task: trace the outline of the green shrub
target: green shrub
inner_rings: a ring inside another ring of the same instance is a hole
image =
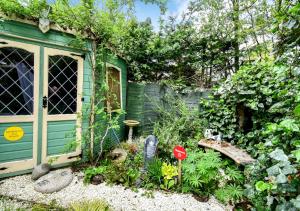
[[[241,200],[243,196],[243,191],[244,191],[242,187],[234,184],[230,184],[216,190],[215,193],[216,198],[222,202],[226,204],[233,202],[233,203]]]
[[[162,172],[162,162],[161,160],[156,158],[149,162],[147,169],[147,175],[150,181],[156,184],[160,185],[162,177],[163,177]]]
[[[164,100],[168,106],[166,108],[158,105],[159,120],[155,123],[154,128],[154,135],[158,138],[159,142],[158,148],[160,152],[159,156],[169,160],[171,156],[174,145],[180,145],[184,147],[189,146],[190,142],[194,142],[191,144],[194,146],[202,135],[203,127],[202,121],[199,117],[199,113],[198,109],[192,109],[187,106],[183,100],[169,96],[166,96]]]
[[[212,150],[208,150],[205,152],[199,149],[193,150],[188,150],[188,157],[183,162],[183,183],[182,192],[192,192],[201,195],[207,195],[216,194],[218,199],[223,202],[226,203],[230,201],[233,202],[240,200],[242,197],[243,188],[238,184],[243,184],[244,180],[243,173],[230,161],[226,159],[221,159],[220,153]],[[232,194],[227,194],[224,198],[220,197],[221,193],[230,192],[228,191],[232,190]]]
[[[174,187],[176,183],[175,177],[178,176],[178,171],[177,167],[170,164],[168,164],[164,162],[161,167],[161,170],[163,178],[163,184],[160,185],[161,188],[167,190],[168,190]]]
[[[33,211],[44,211],[53,210],[62,211],[66,211],[69,209],[60,206],[54,198],[49,204],[38,204],[40,203],[33,204],[32,208],[30,209]]]
[[[124,162],[118,163],[111,162],[111,160],[107,158],[107,159],[101,161],[100,165],[105,167],[105,171],[103,171],[103,174],[105,178],[108,183],[114,183],[123,184],[128,187],[135,186],[137,180],[140,176],[140,169],[143,165],[143,157],[141,153],[136,153],[138,154],[128,154],[126,159]]]
[[[104,174],[107,169],[106,166],[101,166],[97,167],[90,167],[84,170],[84,182],[85,184],[90,183],[92,178],[97,175],[102,174]]]
[[[199,115],[208,122],[207,127],[220,131],[224,134],[224,138],[235,143],[249,152],[258,161],[251,165],[247,166],[245,171],[246,181],[246,187],[245,194],[248,199],[257,210],[293,210],[300,209],[300,200],[298,196],[300,195],[300,179],[299,174],[300,146],[299,142],[300,138],[300,105],[300,87],[299,68],[280,64],[274,64],[274,62],[263,62],[241,67],[239,71],[230,79],[225,82],[222,86],[215,90],[210,99],[202,99],[200,103],[201,110]],[[245,116],[239,115],[239,104],[246,109],[248,113],[246,117],[251,124],[246,125],[244,128],[242,124]],[[218,191],[219,200],[225,201],[229,201],[220,197],[222,190]]]
[[[96,200],[85,201],[75,202],[70,205],[70,209],[76,211],[107,211],[111,210],[111,209],[106,201],[99,199],[94,199]]]
[[[195,151],[187,150],[188,157],[183,161],[183,191],[186,192],[192,191],[198,193],[203,192],[208,193],[217,188],[217,185],[220,178],[220,174],[218,170],[222,167],[222,161],[220,157],[220,153],[216,152],[212,150],[205,152],[201,150],[193,150]]]

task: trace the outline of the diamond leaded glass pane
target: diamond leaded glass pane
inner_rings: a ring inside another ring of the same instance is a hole
[[[34,101],[33,97],[34,79],[34,54],[25,50],[17,48],[9,47],[0,48],[0,115],[29,115],[33,114],[33,107]]]
[[[48,114],[72,114],[76,113],[77,105],[77,74],[78,62],[74,59],[66,56],[56,55],[54,56],[49,56],[48,90]]]

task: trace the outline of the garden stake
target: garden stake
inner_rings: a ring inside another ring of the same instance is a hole
[[[174,157],[178,159],[178,182],[180,186],[181,184],[181,177],[182,167],[182,163],[181,161],[185,159],[187,156],[187,154],[185,150],[182,146],[177,145],[177,146],[174,147],[173,151]]]
[[[178,182],[180,186],[181,184],[181,175],[182,163],[180,159],[179,158],[178,167]]]

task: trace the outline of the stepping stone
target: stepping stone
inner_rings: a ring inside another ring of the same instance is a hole
[[[34,190],[38,192],[45,193],[50,193],[57,192],[68,186],[72,181],[73,179],[73,175],[71,171],[72,170],[65,170],[61,171],[58,171],[52,172],[44,176],[43,176],[36,181],[34,185]]]
[[[42,176],[43,176],[49,172],[51,167],[49,164],[45,163],[43,164],[42,164],[35,166],[32,172],[31,180],[32,178],[32,180],[36,180]]]
[[[227,156],[233,160],[238,164],[244,165],[249,164],[255,162],[255,161],[248,153],[241,149],[227,142],[223,141],[220,143],[219,143],[216,141],[209,140],[205,139],[203,139],[197,144],[200,146],[213,149],[218,151]]]

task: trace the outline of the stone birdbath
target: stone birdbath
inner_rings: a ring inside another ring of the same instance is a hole
[[[125,125],[127,125],[129,128],[128,139],[127,143],[131,144],[132,142],[133,131],[133,127],[137,126],[141,123],[139,121],[133,120],[126,120],[124,121]]]

